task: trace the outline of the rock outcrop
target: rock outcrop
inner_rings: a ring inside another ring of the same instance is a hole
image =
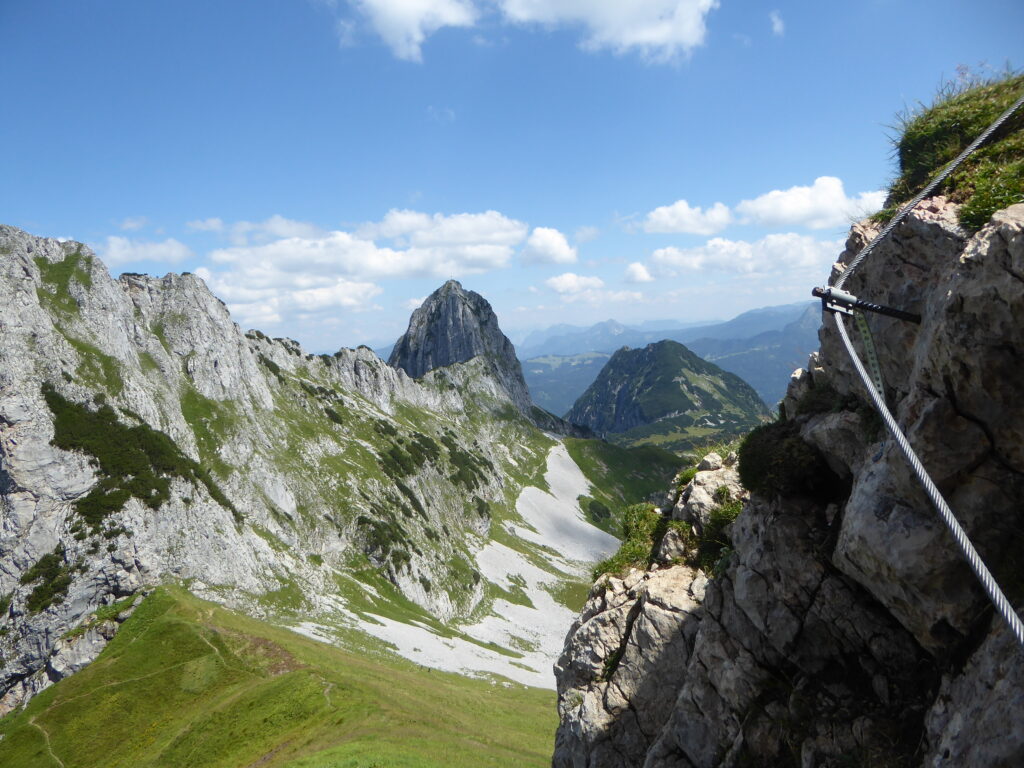
[[[1024,653],[991,607],[892,440],[886,438],[828,316],[820,331],[821,351],[793,378],[782,409],[784,420],[762,432],[762,441],[791,463],[766,463],[761,475],[748,448],[741,452],[741,474],[759,486],[731,527],[732,555],[705,587],[699,576],[661,557],[662,567],[618,583],[600,582],[570,635],[558,668],[560,721],[554,766],[678,768],[759,765],[1014,766],[1024,764]],[[1024,607],[1019,565],[1024,539],[1024,403],[1019,396],[1024,359],[1024,204],[1001,211],[972,238],[957,226],[956,205],[935,197],[910,215],[845,287],[873,302],[921,313],[921,326],[879,316],[869,318],[891,409],[982,555],[1018,608]],[[836,270],[840,270],[877,230],[867,222],[855,226]],[[658,644],[638,635],[635,663],[623,666],[635,631],[649,622],[658,623]],[[655,600],[642,599],[643,584],[674,583]]]

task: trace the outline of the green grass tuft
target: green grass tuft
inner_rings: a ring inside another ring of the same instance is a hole
[[[959,154],[1024,92],[1024,75],[1016,74],[992,81],[967,80],[943,86],[932,106],[918,108],[898,117],[896,148],[899,175],[890,187],[886,210],[876,217],[881,221],[892,217],[900,205],[912,198],[943,168]],[[1024,200],[1024,109],[1016,114],[984,145],[980,148],[945,182],[941,191],[955,201],[963,204],[960,213],[960,224],[971,231],[984,226],[995,211]]]
[[[26,600],[26,607],[30,614],[36,614],[55,604],[61,603],[71,584],[71,569],[67,563],[63,545],[58,545],[53,552],[43,556],[21,576],[20,583],[24,585],[38,582]]]
[[[67,254],[61,262],[52,263],[41,256],[33,259],[39,269],[43,286],[37,292],[41,304],[56,314],[67,315],[77,314],[79,308],[77,302],[70,292],[71,283],[77,283],[85,288],[91,288],[92,282],[89,270],[92,265],[92,257],[83,255],[80,244],[76,243],[74,252]]]
[[[792,421],[769,423],[755,429],[744,440],[739,449],[739,472],[741,482],[745,488],[764,497],[787,496],[808,496],[825,500],[837,497],[842,491],[840,480],[828,466],[819,451],[801,438],[797,424]]]

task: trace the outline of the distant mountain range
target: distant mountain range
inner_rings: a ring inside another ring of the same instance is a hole
[[[753,387],[764,402],[773,407],[783,397],[791,371],[804,365],[810,352],[818,347],[817,330],[821,322],[817,302],[799,302],[792,304],[751,310],[725,322],[705,325],[647,330],[609,320],[587,328],[561,332],[574,326],[554,326],[546,332],[536,332],[529,337],[540,341],[531,347],[524,344],[518,353],[523,363],[523,373],[535,403],[556,414],[565,414],[596,377],[612,352],[626,346],[635,348],[666,339],[682,343],[699,356],[742,378]]]

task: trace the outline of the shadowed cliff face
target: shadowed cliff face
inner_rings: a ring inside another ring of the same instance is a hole
[[[894,443],[885,437],[829,317],[820,332],[821,350],[794,376],[782,408],[784,422],[767,428],[755,442],[770,453],[764,434],[779,435],[774,455],[740,451],[740,475],[759,488],[728,531],[732,550],[704,589],[701,574],[677,564],[597,582],[557,666],[560,718],[554,766],[677,768],[749,765],[1012,766],[1024,764],[1024,654],[992,609]],[[971,239],[957,225],[958,206],[939,197],[921,204],[850,282],[850,291],[864,299],[922,314],[921,326],[873,315],[869,320],[891,409],[983,557],[1018,609],[1024,599],[1019,563],[1024,539],[1024,404],[1019,395],[1024,359],[1024,204],[1001,211]],[[828,497],[812,492],[815,478],[795,464],[758,477],[756,468],[772,455],[805,456],[820,455],[838,480]],[[836,269],[841,269],[876,232],[868,223],[855,225]]]
[[[459,282],[450,280],[426,299],[413,314],[407,331],[397,342],[388,360],[390,366],[403,370],[412,378],[419,378],[432,370],[484,355],[514,402],[525,412],[532,405],[512,343],[501,331],[496,317],[489,303],[477,293],[464,290]]]

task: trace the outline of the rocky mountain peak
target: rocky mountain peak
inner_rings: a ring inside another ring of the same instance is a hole
[[[484,356],[493,372],[516,405],[524,412],[531,410],[532,404],[512,342],[502,332],[490,303],[477,293],[465,290],[457,280],[448,280],[425,300],[412,314],[407,331],[397,342],[388,360],[390,366],[403,370],[412,378],[420,378],[432,370]]]

